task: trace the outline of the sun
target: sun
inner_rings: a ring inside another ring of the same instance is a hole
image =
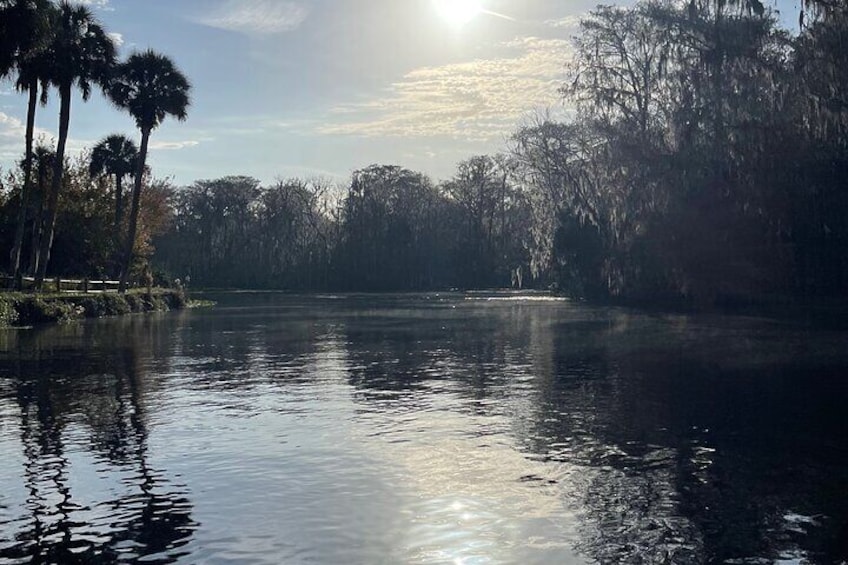
[[[463,26],[471,21],[483,11],[481,0],[433,0],[434,6],[442,18],[452,25],[457,26]]]

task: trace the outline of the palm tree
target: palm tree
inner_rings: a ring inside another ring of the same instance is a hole
[[[0,32],[9,44],[3,46],[7,56],[0,55],[0,75],[8,74],[14,68],[19,72],[16,84],[17,91],[29,93],[25,140],[25,156],[23,162],[24,179],[20,197],[21,204],[19,209],[11,259],[11,269],[13,281],[17,281],[20,270],[20,257],[23,240],[27,209],[30,198],[32,159],[35,114],[38,102],[38,90],[41,85],[41,103],[46,105],[48,82],[47,66],[49,54],[47,48],[50,44],[56,12],[55,6],[47,0],[11,0],[0,7],[0,18],[4,23]],[[10,43],[17,43],[16,48]]]
[[[115,215],[114,219],[115,233],[119,234],[123,216],[123,196],[122,183],[124,176],[133,176],[136,170],[136,163],[138,156],[138,149],[134,142],[121,134],[112,134],[102,140],[93,148],[89,165],[89,172],[93,177],[106,174],[115,176]]]
[[[107,83],[109,74],[114,65],[116,49],[112,39],[108,36],[89,9],[81,5],[74,5],[63,0],[60,5],[54,36],[50,49],[52,55],[50,81],[59,90],[60,102],[59,133],[56,152],[55,166],[48,201],[48,215],[41,244],[40,263],[34,288],[40,290],[43,284],[49,259],[58,211],[58,199],[62,183],[65,147],[68,135],[72,89],[74,85],[78,86],[85,101],[91,94],[92,83],[99,83],[102,87]]]
[[[141,132],[141,142],[134,181],[133,196],[129,226],[126,239],[119,288],[119,292],[125,292],[133,255],[133,249],[136,235],[143,176],[150,134],[169,115],[181,121],[185,120],[190,102],[189,93],[191,87],[187,79],[167,56],[149,50],[131,55],[126,62],[118,65],[108,92],[110,98],[116,106],[128,111],[133,118]]]
[[[42,239],[44,228],[44,208],[48,183],[55,164],[55,153],[52,148],[42,145],[38,145],[33,152],[33,164],[35,168],[37,180],[35,187],[37,191],[36,198],[38,205],[33,221],[32,232],[31,254],[28,269],[32,275],[37,274],[40,262],[40,243]]]
[[[38,18],[33,0],[0,0],[0,77],[4,77],[16,67],[17,59],[20,53],[29,51],[35,42],[36,35],[32,34],[34,25]]]

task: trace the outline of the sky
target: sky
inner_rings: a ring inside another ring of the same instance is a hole
[[[400,165],[428,174],[437,180],[451,177],[457,163],[473,155],[502,151],[511,132],[540,112],[563,118],[569,115],[557,91],[562,84],[577,20],[596,4],[597,0],[478,0],[480,11],[467,9],[472,0],[162,0],[84,0],[119,44],[120,57],[149,48],[170,56],[192,82],[192,102],[186,122],[167,121],[152,135],[149,162],[155,175],[180,185],[230,175],[249,175],[267,183],[292,176],[345,179],[352,171],[374,163]],[[86,149],[110,133],[123,133],[139,141],[132,120],[95,92],[86,104],[75,92],[68,148],[72,153]],[[0,83],[0,166],[7,168],[23,155],[26,100],[7,81]],[[52,139],[58,123],[58,96],[52,91],[50,104],[37,112],[37,134]],[[799,0],[772,0],[791,11]]]

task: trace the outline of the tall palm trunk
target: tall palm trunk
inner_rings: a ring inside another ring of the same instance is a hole
[[[125,245],[122,269],[119,284],[119,292],[124,293],[126,289],[133,257],[133,251],[137,227],[142,187],[143,175],[148,149],[148,145],[151,129],[143,127],[141,144],[139,152],[136,175],[135,174],[129,223]]]
[[[116,192],[115,213],[114,226],[116,237],[120,239],[120,228],[123,218],[123,189],[122,185],[123,175],[117,174],[115,175],[116,187]]]
[[[42,289],[50,256],[58,211],[58,200],[63,178],[64,154],[68,133],[70,116],[71,84],[66,84],[59,87],[60,99],[60,112],[59,135],[55,159],[53,176],[48,201],[47,218],[41,244],[40,261],[35,283],[35,290]]]
[[[113,234],[116,252],[113,256],[116,260],[112,272],[114,277],[120,279],[123,269],[123,251],[124,242],[122,236],[122,226],[124,213],[123,190],[122,183],[123,175],[115,174],[116,188],[116,195]]]
[[[38,206],[33,223],[30,261],[28,267],[29,273],[33,276],[37,275],[40,261],[40,250],[41,240],[43,232],[45,205],[46,190],[45,186],[46,182],[46,167],[39,164],[38,177],[38,187],[39,191],[38,200]]]
[[[21,192],[21,200],[18,215],[14,242],[11,257],[11,268],[14,284],[17,285],[18,277],[20,270],[20,259],[25,227],[28,204],[29,204],[33,150],[34,122],[38,96],[38,80],[33,80],[29,85],[29,95],[27,115],[25,157],[23,165],[24,169],[24,180]]]

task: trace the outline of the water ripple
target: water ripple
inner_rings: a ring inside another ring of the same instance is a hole
[[[844,414],[848,393],[848,338],[842,333],[754,318],[659,316],[612,308],[594,308],[541,294],[488,293],[367,296],[348,295],[306,296],[242,293],[216,297],[219,308],[164,316],[94,321],[77,325],[4,333],[0,344],[0,562],[253,563],[671,563],[838,562],[848,560],[848,510],[843,492],[848,481],[848,448]]]

